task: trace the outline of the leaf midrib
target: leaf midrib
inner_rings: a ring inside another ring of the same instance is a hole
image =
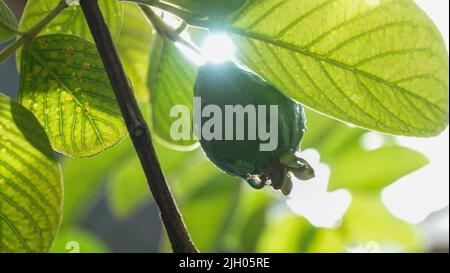
[[[430,106],[443,114],[447,114],[446,110],[438,106],[434,103],[425,98],[418,95],[409,90],[388,81],[377,76],[348,65],[339,61],[328,58],[325,56],[300,48],[297,46],[289,43],[273,40],[272,38],[262,35],[248,32],[244,30],[228,26],[225,28],[228,32],[250,38],[254,39],[296,52],[305,56],[307,56],[319,61],[325,62],[331,65],[333,65],[362,76],[379,83],[390,87],[396,89],[404,94],[407,94],[412,96],[423,101]]]
[[[34,50],[29,47],[25,48],[29,54],[44,68],[48,71],[48,72],[61,86],[61,87],[69,93],[80,108],[83,109],[83,105],[73,93],[73,92],[64,82],[46,63],[46,62],[39,57]],[[91,124],[97,137],[99,140],[102,147],[105,147],[103,140],[98,129],[93,120],[93,118],[88,112],[84,111],[83,110],[84,115],[88,117],[89,121]],[[62,139],[64,143],[63,144],[65,147],[65,138],[62,130],[61,128]],[[74,149],[77,147],[73,147]],[[59,110],[62,111],[62,109]]]

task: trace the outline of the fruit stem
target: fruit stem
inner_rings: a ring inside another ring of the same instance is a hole
[[[134,93],[133,89],[125,73],[109,30],[106,24],[98,4],[98,0],[81,0],[80,4],[88,24],[104,66],[109,78],[128,130],[146,176],[149,187],[160,210],[162,220],[164,224],[174,252],[183,253],[196,253],[198,251],[191,240],[183,220],[164,176],[153,145],[151,135],[147,125],[139,109]]]
[[[39,22],[30,29],[23,33],[19,34],[19,38],[3,50],[0,53],[0,63],[7,59],[8,57],[16,52],[16,50],[39,34],[44,27],[49,23],[62,11],[67,7],[66,1],[61,0],[57,6],[45,17]]]

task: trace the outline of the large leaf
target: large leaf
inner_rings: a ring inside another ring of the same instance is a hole
[[[92,156],[112,146],[124,138],[127,133],[122,116],[100,58],[94,45],[76,36],[60,35],[53,34],[36,38],[24,47],[21,66],[20,93],[21,103],[35,115],[46,130],[53,148],[57,151],[70,156],[79,157]]]
[[[0,95],[0,252],[47,252],[52,244],[60,224],[62,212],[62,180],[59,166],[43,129],[33,115],[27,110],[3,95]]]
[[[256,72],[291,97],[316,110],[346,122],[385,133],[414,136],[432,136],[441,132],[448,124],[449,93],[448,88],[448,57],[442,37],[430,19],[411,0],[381,0],[377,1],[355,0],[249,0],[244,8],[229,17],[225,27],[238,46],[238,58]]]
[[[16,34],[14,30],[17,28],[17,22],[15,17],[10,10],[3,0],[0,0],[0,42],[6,41],[6,40],[10,39]]]
[[[64,34],[76,35],[88,40],[93,41],[89,28],[79,5],[73,5],[67,8],[56,17],[51,22],[39,35],[53,34],[55,33]],[[21,31],[26,31],[32,27],[54,8],[56,7],[60,0],[28,0],[19,25]],[[120,2],[117,0],[100,0],[99,3],[101,9],[112,36],[117,39],[119,36],[122,25],[122,11]]]
[[[367,131],[357,128],[353,128],[311,111],[307,111],[308,128],[308,132],[302,141],[302,148],[307,149],[311,148],[316,150],[320,153],[321,161],[330,165],[332,170],[330,180],[330,190],[342,188],[347,188],[352,191],[378,192],[388,185],[394,182],[403,176],[408,174],[428,164],[427,158],[423,155],[413,150],[388,143],[392,136],[377,135],[381,140],[385,142],[382,146],[374,150],[367,150],[362,147],[362,140]],[[402,160],[405,158],[409,160]]]
[[[392,146],[390,147],[384,147],[371,151],[367,151],[359,149],[355,149],[343,156],[332,166],[333,170],[330,179],[330,190],[335,190],[339,188],[347,188],[352,191],[373,191],[378,193],[385,187],[406,175],[413,172],[429,163],[428,159],[420,153],[410,149],[398,146]]]
[[[180,119],[180,116],[176,117],[171,117],[171,111],[174,106],[181,105],[188,107],[190,115],[192,111],[193,91],[197,69],[195,64],[187,57],[171,42],[159,36],[155,37],[154,46],[152,50],[150,67],[149,69],[148,84],[151,94],[151,108],[152,127],[159,138],[165,143],[173,147],[183,149],[191,149],[195,147],[196,140],[174,140],[171,135],[171,127],[175,121]],[[189,128],[192,137],[192,126]],[[191,115],[183,117],[191,119]],[[192,124],[188,120],[186,124]]]
[[[143,101],[147,101],[149,97],[149,92],[147,86],[148,65],[151,48],[153,34],[151,25],[141,11],[139,7],[134,4],[128,3],[124,3],[123,6],[124,12],[123,25],[117,46],[118,51],[123,65],[135,91],[137,98]]]
[[[197,14],[204,16],[222,16],[230,13],[240,8],[244,4],[246,0],[164,0],[164,1],[191,12]],[[148,3],[152,0],[135,0],[133,1],[140,2]]]

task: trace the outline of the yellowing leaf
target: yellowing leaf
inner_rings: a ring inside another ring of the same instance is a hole
[[[24,47],[21,66],[20,93],[20,102],[35,115],[46,130],[53,148],[57,151],[70,156],[79,157],[92,156],[114,145],[123,139],[127,134],[126,128],[112,89],[100,58],[94,45],[76,36],[60,35],[48,35],[36,38]]]
[[[62,212],[62,181],[61,172],[44,130],[33,115],[23,107],[5,96],[0,94],[0,252],[47,252],[52,244],[60,224]]]

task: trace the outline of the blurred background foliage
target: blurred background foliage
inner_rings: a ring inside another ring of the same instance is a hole
[[[380,195],[383,189],[400,178],[426,165],[428,161],[426,157],[416,151],[397,145],[393,137],[380,135],[381,143],[373,149],[366,148],[363,141],[368,135],[367,131],[352,127],[308,110],[308,131],[302,143],[302,149],[314,148],[320,153],[321,161],[331,168],[329,191],[346,187],[352,194],[352,204],[336,229],[316,228],[304,218],[292,212],[286,204],[286,198],[268,189],[255,191],[238,179],[224,174],[209,162],[200,149],[186,152],[172,150],[157,142],[155,147],[164,171],[179,205],[193,240],[202,252],[340,252],[356,250],[362,246],[367,250],[396,251],[425,251],[423,239],[416,226],[407,223],[392,216],[381,201]],[[170,252],[170,248],[161,226],[157,211],[148,190],[144,175],[129,138],[118,145],[95,157],[84,159],[61,157],[65,188],[64,217],[60,232],[51,252],[140,252],[153,251]],[[119,52],[145,112],[149,113],[147,101],[152,91],[147,89],[148,60],[151,50],[152,32],[150,27],[144,28],[145,20],[135,7],[124,4],[124,22],[118,45]],[[20,1],[7,1],[20,13]],[[14,66],[12,59],[1,68]],[[12,85],[9,92],[13,97],[16,91]],[[193,36],[198,40],[198,32],[194,29]],[[142,241],[144,245],[136,246],[136,241]]]
[[[304,141],[304,147],[314,147],[319,150],[323,161],[329,164],[332,175],[330,188],[345,188],[351,191],[353,196],[352,203],[340,225],[334,229],[316,228],[305,219],[293,213],[285,203],[285,198],[269,190],[255,191],[238,179],[222,173],[205,158],[200,149],[189,152],[174,151],[156,143],[157,152],[166,175],[178,202],[192,237],[202,252],[342,252],[352,247],[371,242],[380,242],[386,251],[423,251],[420,237],[415,227],[392,216],[380,201],[380,194],[382,189],[402,176],[426,164],[426,158],[419,153],[387,141],[382,147],[371,151],[364,150],[360,141],[365,132],[345,125],[314,113],[308,112],[309,121],[311,125]],[[125,222],[148,203],[152,201],[138,160],[132,149],[130,141],[126,141],[96,157],[85,159],[62,158],[65,183],[64,219],[61,232],[53,248],[54,252],[67,252],[66,244],[72,241],[80,242],[80,251],[108,251],[107,245],[99,243],[99,239],[83,230],[82,219],[89,216],[90,211],[99,201],[99,196],[104,195],[113,217]],[[164,236],[160,243],[160,250],[164,252],[171,250]],[[123,246],[119,251],[133,251],[133,246]],[[316,130],[312,128],[315,124],[327,127]],[[161,224],[155,221],[154,226]]]

